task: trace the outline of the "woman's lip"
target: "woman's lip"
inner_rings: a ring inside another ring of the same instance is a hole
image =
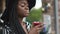
[[[29,14],[29,12],[25,12],[28,14]]]
[[[25,13],[28,14],[30,13]]]

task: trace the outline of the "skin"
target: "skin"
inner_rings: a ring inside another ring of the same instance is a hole
[[[18,17],[19,15],[21,19],[22,18],[28,16],[29,13],[29,9],[27,0],[22,0],[18,1],[17,9],[18,15]]]
[[[43,29],[43,24],[32,27],[30,31],[28,32],[26,28],[26,24],[24,22],[23,24],[23,20],[22,22],[23,18],[28,16],[29,14],[29,9],[27,0],[19,0],[17,6],[18,19],[22,27],[26,33],[27,34],[39,34],[39,32]],[[41,25],[42,27],[40,27]]]

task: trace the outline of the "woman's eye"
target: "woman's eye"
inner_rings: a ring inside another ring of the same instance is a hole
[[[21,4],[21,7],[24,7],[25,4]]]
[[[20,6],[23,7],[25,6]]]

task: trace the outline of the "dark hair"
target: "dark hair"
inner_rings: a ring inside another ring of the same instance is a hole
[[[8,21],[9,16],[8,18],[10,12],[13,10],[10,10],[14,7],[12,6],[16,6],[13,4],[17,4],[17,0],[6,0],[6,8],[1,18],[2,20],[7,21]],[[29,7],[29,11],[34,5],[35,7],[36,0],[28,0]]]
[[[18,33],[25,34],[23,33],[23,30],[20,24],[19,25],[18,18],[17,18],[17,14],[15,9],[18,1],[18,0],[6,0],[6,8],[1,18],[2,20],[4,20],[4,23],[10,25],[11,27],[15,28],[16,31],[18,31]],[[35,5],[36,0],[28,0],[28,4],[29,4],[29,10]],[[17,30],[16,30],[17,29]],[[19,31],[20,30],[20,31]]]

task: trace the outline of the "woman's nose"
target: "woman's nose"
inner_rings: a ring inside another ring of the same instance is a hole
[[[25,7],[26,10],[29,10],[29,7]]]

